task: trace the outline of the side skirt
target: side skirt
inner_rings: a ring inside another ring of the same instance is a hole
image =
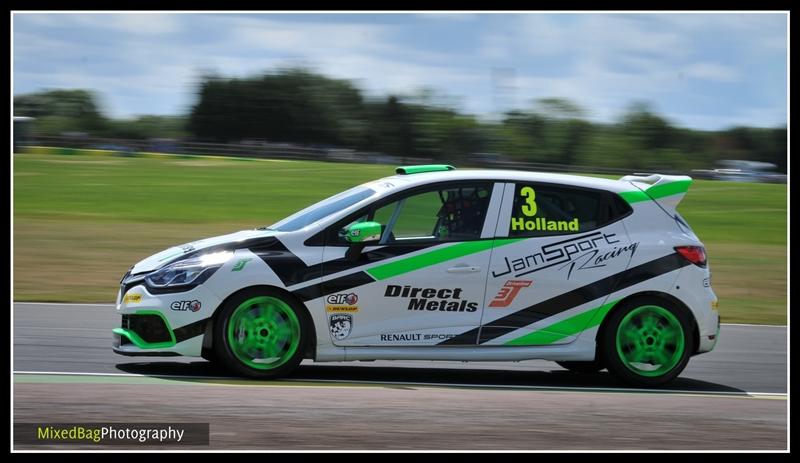
[[[560,345],[528,346],[465,346],[361,347],[339,347],[329,344],[318,346],[315,362],[353,361],[358,360],[430,360],[453,361],[519,361],[536,359],[558,361],[586,361],[594,359],[596,344],[594,338],[595,328],[585,331],[572,343]]]

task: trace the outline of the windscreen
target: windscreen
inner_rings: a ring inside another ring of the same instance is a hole
[[[268,227],[268,229],[287,232],[290,231],[295,231],[320,220],[334,213],[339,212],[375,194],[375,190],[361,186],[359,186],[346,191],[326,199],[304,209]]]

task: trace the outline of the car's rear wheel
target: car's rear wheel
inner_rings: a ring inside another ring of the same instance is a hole
[[[610,372],[627,383],[638,386],[657,386],[671,381],[683,371],[694,349],[694,342],[691,334],[692,320],[686,310],[665,300],[655,299],[635,299],[624,303],[611,314],[600,342],[605,363]]]
[[[579,373],[595,373],[601,371],[605,367],[602,362],[596,360],[591,361],[561,361],[555,362],[560,366],[572,372]]]
[[[259,378],[275,378],[287,375],[302,361],[307,343],[310,324],[307,312],[295,301],[280,292],[272,289],[264,288],[243,291],[232,298],[223,306],[214,327],[214,349],[216,356],[226,366],[239,374]]]

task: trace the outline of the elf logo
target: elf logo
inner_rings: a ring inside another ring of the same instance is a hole
[[[196,312],[200,310],[201,306],[201,302],[197,300],[191,301],[177,301],[173,302],[170,306],[171,309],[177,311],[187,311]]]
[[[513,301],[517,295],[523,288],[531,286],[532,282],[531,280],[508,280],[500,289],[498,293],[494,298],[489,305],[489,307],[500,308],[508,307]]]
[[[358,296],[354,293],[343,293],[339,294],[334,294],[327,297],[326,302],[329,304],[338,304],[355,305],[358,301]]]

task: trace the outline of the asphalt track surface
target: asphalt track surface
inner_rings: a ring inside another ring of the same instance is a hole
[[[126,357],[111,352],[111,330],[120,322],[111,305],[36,304],[14,303],[14,422],[208,422],[211,429],[211,445],[200,449],[508,449],[531,450],[556,449],[709,449],[714,450],[787,449],[787,336],[786,327],[723,325],[715,351],[695,357],[677,380],[657,391],[631,390],[604,372],[587,375],[573,374],[547,361],[501,362],[466,362],[390,361],[331,363],[304,362],[286,381],[262,382],[237,378],[201,359]]]

